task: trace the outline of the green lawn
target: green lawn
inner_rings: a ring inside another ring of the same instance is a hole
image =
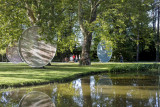
[[[74,79],[81,76],[86,75],[102,72],[123,72],[134,71],[138,70],[141,71],[152,70],[156,72],[157,66],[157,64],[151,63],[92,63],[92,65],[90,66],[79,66],[78,63],[52,63],[52,66],[46,66],[45,69],[41,69],[33,68],[24,63],[20,64],[2,63],[0,63],[0,88],[6,88],[10,86],[23,86],[30,85],[43,84],[53,82],[65,82],[65,81]]]

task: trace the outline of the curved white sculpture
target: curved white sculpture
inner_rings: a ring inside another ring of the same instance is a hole
[[[11,46],[9,45],[6,49],[6,55],[8,60],[13,63],[17,64],[22,62],[22,60],[19,54],[17,45]]]
[[[46,43],[42,40],[40,40],[41,35],[39,34],[39,30],[40,28],[36,26],[29,28],[23,32],[23,33],[19,40],[19,52],[21,57],[29,66],[36,67],[42,67],[48,64],[53,58],[55,56],[56,50],[57,45],[53,45],[49,43]]]
[[[98,57],[101,62],[107,62],[111,59],[112,55],[112,49],[111,44],[108,40],[108,42],[104,41],[102,41],[98,44],[97,49],[97,53]]]

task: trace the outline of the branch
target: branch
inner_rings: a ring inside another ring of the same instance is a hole
[[[103,0],[98,0],[96,4],[94,5],[93,9],[97,8],[101,2],[105,1]]]
[[[33,11],[26,2],[25,4],[26,6],[25,7],[27,10],[28,15],[31,22],[33,25],[36,21],[36,19],[33,13]]]
[[[90,22],[90,23],[94,21],[96,18],[96,12],[97,8],[102,1],[105,1],[103,0],[98,0],[96,4],[96,2],[92,3],[94,2],[91,2],[91,7],[90,20],[89,18]]]
[[[80,28],[82,32],[83,36],[86,36],[86,32],[83,24],[82,11],[81,13],[82,9],[82,5],[81,0],[79,0],[78,3],[78,17]]]

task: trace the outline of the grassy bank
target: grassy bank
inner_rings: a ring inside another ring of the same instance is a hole
[[[104,63],[92,63],[92,66],[79,66],[78,63],[52,63],[52,66],[46,66],[45,69],[38,69],[32,68],[25,64],[18,64],[4,63],[0,63],[0,88],[15,87],[25,86],[30,85],[36,85],[49,83],[54,82],[65,82],[82,76],[94,74],[104,72],[111,72],[115,73],[120,72],[118,73],[125,72],[136,71],[143,72],[158,73],[158,65],[153,63]]]

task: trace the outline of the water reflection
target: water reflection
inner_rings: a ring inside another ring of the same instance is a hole
[[[55,107],[55,106],[50,97],[47,95],[41,92],[35,91],[33,91],[31,92],[26,95],[24,95],[24,96],[21,100],[19,106],[20,107]]]
[[[157,76],[151,76],[139,75],[137,74],[133,76],[132,74],[107,74],[103,75],[98,75],[81,78],[68,83],[54,84],[40,86],[34,87],[22,88],[10,91],[2,92],[0,95],[0,107],[18,107],[18,104],[23,95],[28,93],[32,91],[39,91],[44,93],[51,97],[53,103],[54,102],[56,106],[57,107],[109,107],[158,107],[159,101],[159,93],[158,89],[159,77]]]

